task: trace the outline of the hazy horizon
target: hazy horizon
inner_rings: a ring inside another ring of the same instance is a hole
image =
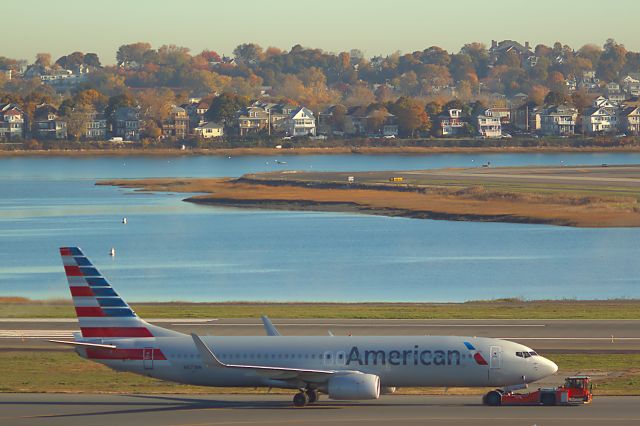
[[[524,43],[553,45],[557,40],[576,49],[586,44],[602,45],[610,37],[623,44],[630,50],[640,51],[640,39],[637,35],[637,18],[640,14],[640,2],[630,4],[625,0],[613,0],[595,13],[582,2],[571,0],[563,2],[540,0],[535,3],[521,1],[489,7],[472,0],[459,0],[454,4],[424,2],[419,0],[401,0],[372,4],[364,0],[329,0],[316,4],[279,0],[265,8],[261,2],[254,8],[229,1],[186,0],[180,7],[163,7],[160,2],[147,0],[112,0],[107,7],[95,0],[59,0],[54,8],[47,8],[45,13],[36,13],[42,2],[34,0],[3,4],[5,33],[16,35],[10,43],[5,43],[0,49],[0,56],[33,61],[37,52],[49,52],[56,59],[73,51],[96,52],[104,65],[115,63],[115,53],[120,45],[142,41],[151,43],[154,48],[167,44],[186,46],[195,54],[207,48],[229,56],[238,44],[253,42],[265,47],[273,46],[286,50],[297,44],[332,52],[361,49],[367,57],[390,54],[398,50],[407,53],[435,45],[456,53],[465,43],[477,41],[490,45],[491,40],[512,39]],[[526,7],[526,14],[520,11]]]

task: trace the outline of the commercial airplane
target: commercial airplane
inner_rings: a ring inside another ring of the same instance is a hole
[[[74,346],[79,355],[120,371],[127,371],[170,381],[195,385],[226,387],[272,387],[299,390],[292,401],[296,407],[317,401],[319,392],[337,400],[358,400],[377,399],[382,391],[391,391],[396,387],[500,387],[484,396],[488,403],[501,392],[520,389],[557,371],[557,365],[522,344],[493,338],[446,336],[281,336],[269,320],[265,321],[268,336],[207,336],[189,335],[152,325],[139,318],[77,247],[62,247],[60,251],[81,331],[75,334],[73,341],[53,341]]]

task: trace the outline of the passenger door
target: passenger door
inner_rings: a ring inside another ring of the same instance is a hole
[[[502,365],[502,348],[499,346],[491,346],[490,349],[490,355],[489,366],[491,370],[501,369]]]

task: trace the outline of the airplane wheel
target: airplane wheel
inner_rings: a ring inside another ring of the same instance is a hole
[[[319,395],[318,391],[311,389],[309,390],[307,390],[306,393],[308,400],[309,403],[314,403],[318,401],[319,399]]]
[[[299,407],[303,407],[309,403],[309,399],[306,393],[302,392],[301,392],[299,393],[298,393],[294,396],[293,401],[294,406]]]
[[[490,392],[489,392],[484,396],[483,401],[486,405],[497,406],[501,404],[501,394],[497,391],[492,391]]]

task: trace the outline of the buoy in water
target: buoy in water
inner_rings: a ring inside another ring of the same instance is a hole
[[[116,253],[115,252],[115,248],[112,247],[110,251],[110,256],[114,257]]]
[[[125,217],[123,217],[122,222],[122,224],[127,224],[127,218]]]

